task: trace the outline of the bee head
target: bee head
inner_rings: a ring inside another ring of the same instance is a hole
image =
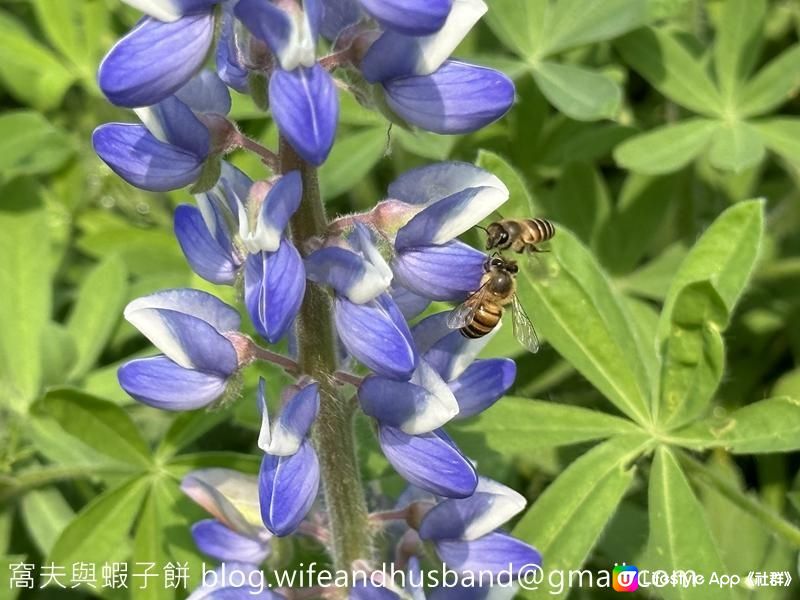
[[[501,224],[497,223],[492,223],[486,228],[487,238],[486,249],[489,250],[499,247],[503,247],[509,242],[509,234]]]

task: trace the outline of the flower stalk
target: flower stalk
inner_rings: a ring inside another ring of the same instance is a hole
[[[300,371],[319,382],[321,399],[320,412],[313,436],[319,455],[321,476],[325,503],[328,510],[332,556],[336,569],[349,569],[351,564],[358,559],[371,559],[372,543],[367,508],[357,462],[354,426],[354,406],[338,396],[336,387],[337,355],[330,297],[321,287],[309,282],[297,321],[298,360]],[[303,195],[301,204],[290,223],[294,244],[302,248],[307,241],[324,234],[328,225],[327,218],[321,196],[316,168],[302,160],[287,141],[282,138],[280,145],[280,166],[282,174],[299,169],[303,182]]]

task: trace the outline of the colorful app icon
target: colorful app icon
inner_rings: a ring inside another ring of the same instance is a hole
[[[631,565],[627,565],[623,563],[622,565],[615,565],[612,572],[613,576],[612,582],[614,590],[618,592],[632,592],[638,590],[638,567]]]

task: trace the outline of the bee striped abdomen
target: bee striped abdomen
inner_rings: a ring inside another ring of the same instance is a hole
[[[462,335],[469,338],[479,338],[484,336],[491,332],[498,324],[502,316],[503,309],[499,306],[494,304],[484,303],[478,310],[471,322],[460,329]]]
[[[541,243],[550,239],[555,235],[555,228],[552,223],[545,219],[537,218],[527,219],[523,222],[526,224],[526,243],[531,244]]]

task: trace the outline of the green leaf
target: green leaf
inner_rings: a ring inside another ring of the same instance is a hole
[[[126,558],[129,545],[129,533],[147,491],[148,483],[145,478],[135,478],[96,497],[80,511],[76,517],[66,528],[56,542],[47,560],[60,565],[70,565],[76,562],[84,562],[100,564]]]
[[[719,92],[696,56],[692,55],[675,37],[661,29],[644,28],[626,35],[615,42],[626,62],[630,65],[664,95],[678,104],[703,115],[718,116],[724,108],[723,102]]]
[[[384,127],[384,140],[387,147],[390,139],[398,142],[403,149],[418,156],[435,160],[446,160],[452,152],[458,140],[456,136],[437,134],[416,129],[412,131],[399,127],[395,127],[389,133]]]
[[[665,177],[655,178],[632,173],[625,181],[616,206],[601,225],[597,237],[596,249],[601,258],[601,263],[612,272],[616,274],[629,272],[635,268],[652,244],[654,238],[663,226],[664,219],[677,190],[679,181],[677,177]]]
[[[687,249],[679,242],[668,247],[658,256],[634,272],[618,281],[619,285],[626,293],[663,302],[671,281],[688,253]]]
[[[755,128],[761,133],[768,148],[780,155],[791,164],[796,165],[800,165],[800,119],[784,118],[771,118],[754,124]]]
[[[74,516],[74,512],[56,487],[45,489],[33,490],[24,495],[20,503],[20,513],[25,524],[27,530],[41,554],[46,556],[51,550],[56,540]]]
[[[47,415],[33,414],[27,424],[27,434],[40,454],[55,464],[70,467],[85,469],[87,476],[92,474],[93,470],[116,471],[122,474],[130,474],[131,466],[100,453],[79,439],[66,432],[55,419]]]
[[[724,370],[724,346],[720,331],[727,324],[728,312],[723,300],[709,281],[698,281],[683,287],[674,303],[670,317],[669,333],[660,345],[661,369],[660,395],[652,410],[656,420],[668,427],[678,426],[694,420],[708,407],[719,384]]]
[[[83,279],[75,302],[67,322],[68,328],[76,342],[79,358],[71,373],[72,378],[77,379],[83,376],[95,364],[118,322],[127,298],[127,273],[124,263],[117,255],[111,255],[100,263]]]
[[[717,417],[688,426],[674,433],[675,440],[688,447],[701,449],[713,447],[722,447],[735,454],[752,454],[800,451],[800,398],[778,397],[756,402],[734,411],[724,418]]]
[[[764,222],[764,205],[759,199],[739,203],[723,212],[704,233],[689,252],[675,276],[665,300],[659,332],[660,339],[664,339],[671,322],[673,305],[682,289],[690,283],[705,280],[710,281],[730,314],[747,283],[754,266],[762,242]]]
[[[634,478],[635,470],[630,465],[647,445],[646,436],[630,435],[612,439],[592,449],[570,464],[539,497],[513,530],[514,535],[534,545],[545,558],[548,571],[577,569],[583,564]],[[526,598],[563,598],[571,591],[567,585],[559,592],[557,588],[549,589],[544,584],[538,592],[526,592]]]
[[[723,94],[729,100],[733,100],[741,84],[746,81],[752,70],[759,54],[762,38],[761,34],[767,7],[765,0],[726,0],[714,45],[714,62],[717,79]]]
[[[546,13],[548,9],[549,0],[527,0],[523,3],[516,0],[494,0],[485,18],[489,26],[501,42],[521,57],[532,61],[537,57],[541,44]]]
[[[552,54],[570,48],[611,39],[645,24],[647,17],[647,0],[561,0],[552,4],[552,8],[548,15],[544,31],[543,54]],[[491,12],[497,10],[493,4]]]
[[[375,165],[384,155],[388,146],[389,140],[386,127],[366,129],[338,140],[329,157],[320,169],[320,179],[322,191],[325,199],[333,198],[349,190],[355,185],[366,177]]]
[[[640,173],[650,175],[658,175],[674,172],[686,166],[698,156],[705,149],[717,126],[716,121],[696,118],[687,120],[675,125],[664,126],[626,140],[615,149],[614,158],[621,167]]]
[[[42,375],[42,359],[41,344],[45,330],[50,319],[51,301],[50,267],[47,258],[49,252],[47,218],[37,187],[29,179],[17,179],[0,189],[0,274],[0,353],[0,380],[10,407],[24,412],[38,394]]]
[[[653,381],[657,381],[660,365],[655,344],[656,334],[660,315],[650,303],[631,297],[624,297],[627,312],[632,316],[634,326],[636,330],[636,339],[639,353],[646,367],[649,379]]]
[[[591,121],[612,117],[618,112],[622,97],[621,88],[610,78],[602,73],[575,66],[544,61],[537,64],[533,72],[533,76],[542,93],[559,111],[574,119],[581,121]]]
[[[509,188],[510,199],[502,206],[503,216],[513,218],[528,217],[537,213],[535,200],[524,178],[519,171],[504,158],[493,152],[480,149],[475,164],[496,176]]]
[[[69,388],[61,388],[49,391],[40,403],[42,412],[56,419],[65,431],[99,452],[112,458],[144,467],[150,464],[151,460],[148,447],[132,420],[124,410],[112,403]]]
[[[476,418],[452,424],[454,438],[473,436],[485,437],[486,447],[505,456],[525,454],[541,448],[564,446],[635,432],[637,428],[631,421],[582,407],[507,396]]]
[[[3,11],[0,15],[0,38],[4,40],[0,48],[0,78],[8,89],[19,101],[41,110],[52,109],[59,105],[64,95],[75,79],[74,75],[46,48],[33,38],[22,24],[7,13]]]
[[[547,216],[574,232],[586,245],[591,245],[600,226],[608,217],[610,210],[609,194],[603,179],[594,167],[585,163],[568,163],[559,179],[554,195],[547,202]]]
[[[66,327],[51,320],[46,326],[43,337],[42,350],[42,364],[43,368],[42,383],[44,387],[63,384],[67,379],[70,372],[77,360],[77,352],[76,341]]]
[[[742,117],[749,117],[769,113],[791,99],[800,87],[800,44],[795,44],[774,59],[760,70],[742,89],[737,105],[737,114]]]
[[[614,404],[622,411],[641,424],[649,421],[647,401],[651,387],[643,360],[637,351],[636,335],[629,315],[625,312],[619,297],[596,262],[591,252],[567,230],[561,228],[550,244],[550,252],[543,259],[549,271],[543,276],[529,272],[518,278],[520,297],[538,329],[555,349]]]
[[[171,560],[166,547],[167,537],[159,511],[158,501],[155,491],[155,486],[160,484],[154,484],[145,502],[138,522],[134,540],[132,562],[145,565],[151,563],[156,565],[154,572],[161,572]],[[150,582],[148,586],[136,585],[131,588],[131,599],[136,600],[166,600],[174,598],[175,593],[173,589],[167,589],[163,582]]]
[[[163,459],[172,457],[180,450],[194,441],[225,420],[230,416],[229,411],[221,410],[208,411],[203,410],[180,413],[174,420],[158,447],[156,454],[159,458]]]
[[[763,139],[757,130],[745,122],[735,122],[728,124],[721,124],[714,133],[710,150],[709,158],[712,165],[718,169],[739,173],[760,163],[766,152]]]
[[[51,173],[59,168],[74,154],[75,146],[72,139],[63,131],[53,126],[40,114],[30,111],[10,111],[0,116],[0,180],[7,181],[21,175],[31,175]]]
[[[646,563],[647,568],[654,570],[661,569],[671,573],[678,570],[693,570],[707,579],[714,572],[720,574],[726,572],[704,515],[702,506],[694,494],[674,455],[664,447],[658,447],[651,470],[648,495],[650,516],[649,523],[650,530]],[[668,600],[703,600],[728,599],[730,592],[716,585],[705,585],[696,587],[668,586],[661,589],[660,593]]]

